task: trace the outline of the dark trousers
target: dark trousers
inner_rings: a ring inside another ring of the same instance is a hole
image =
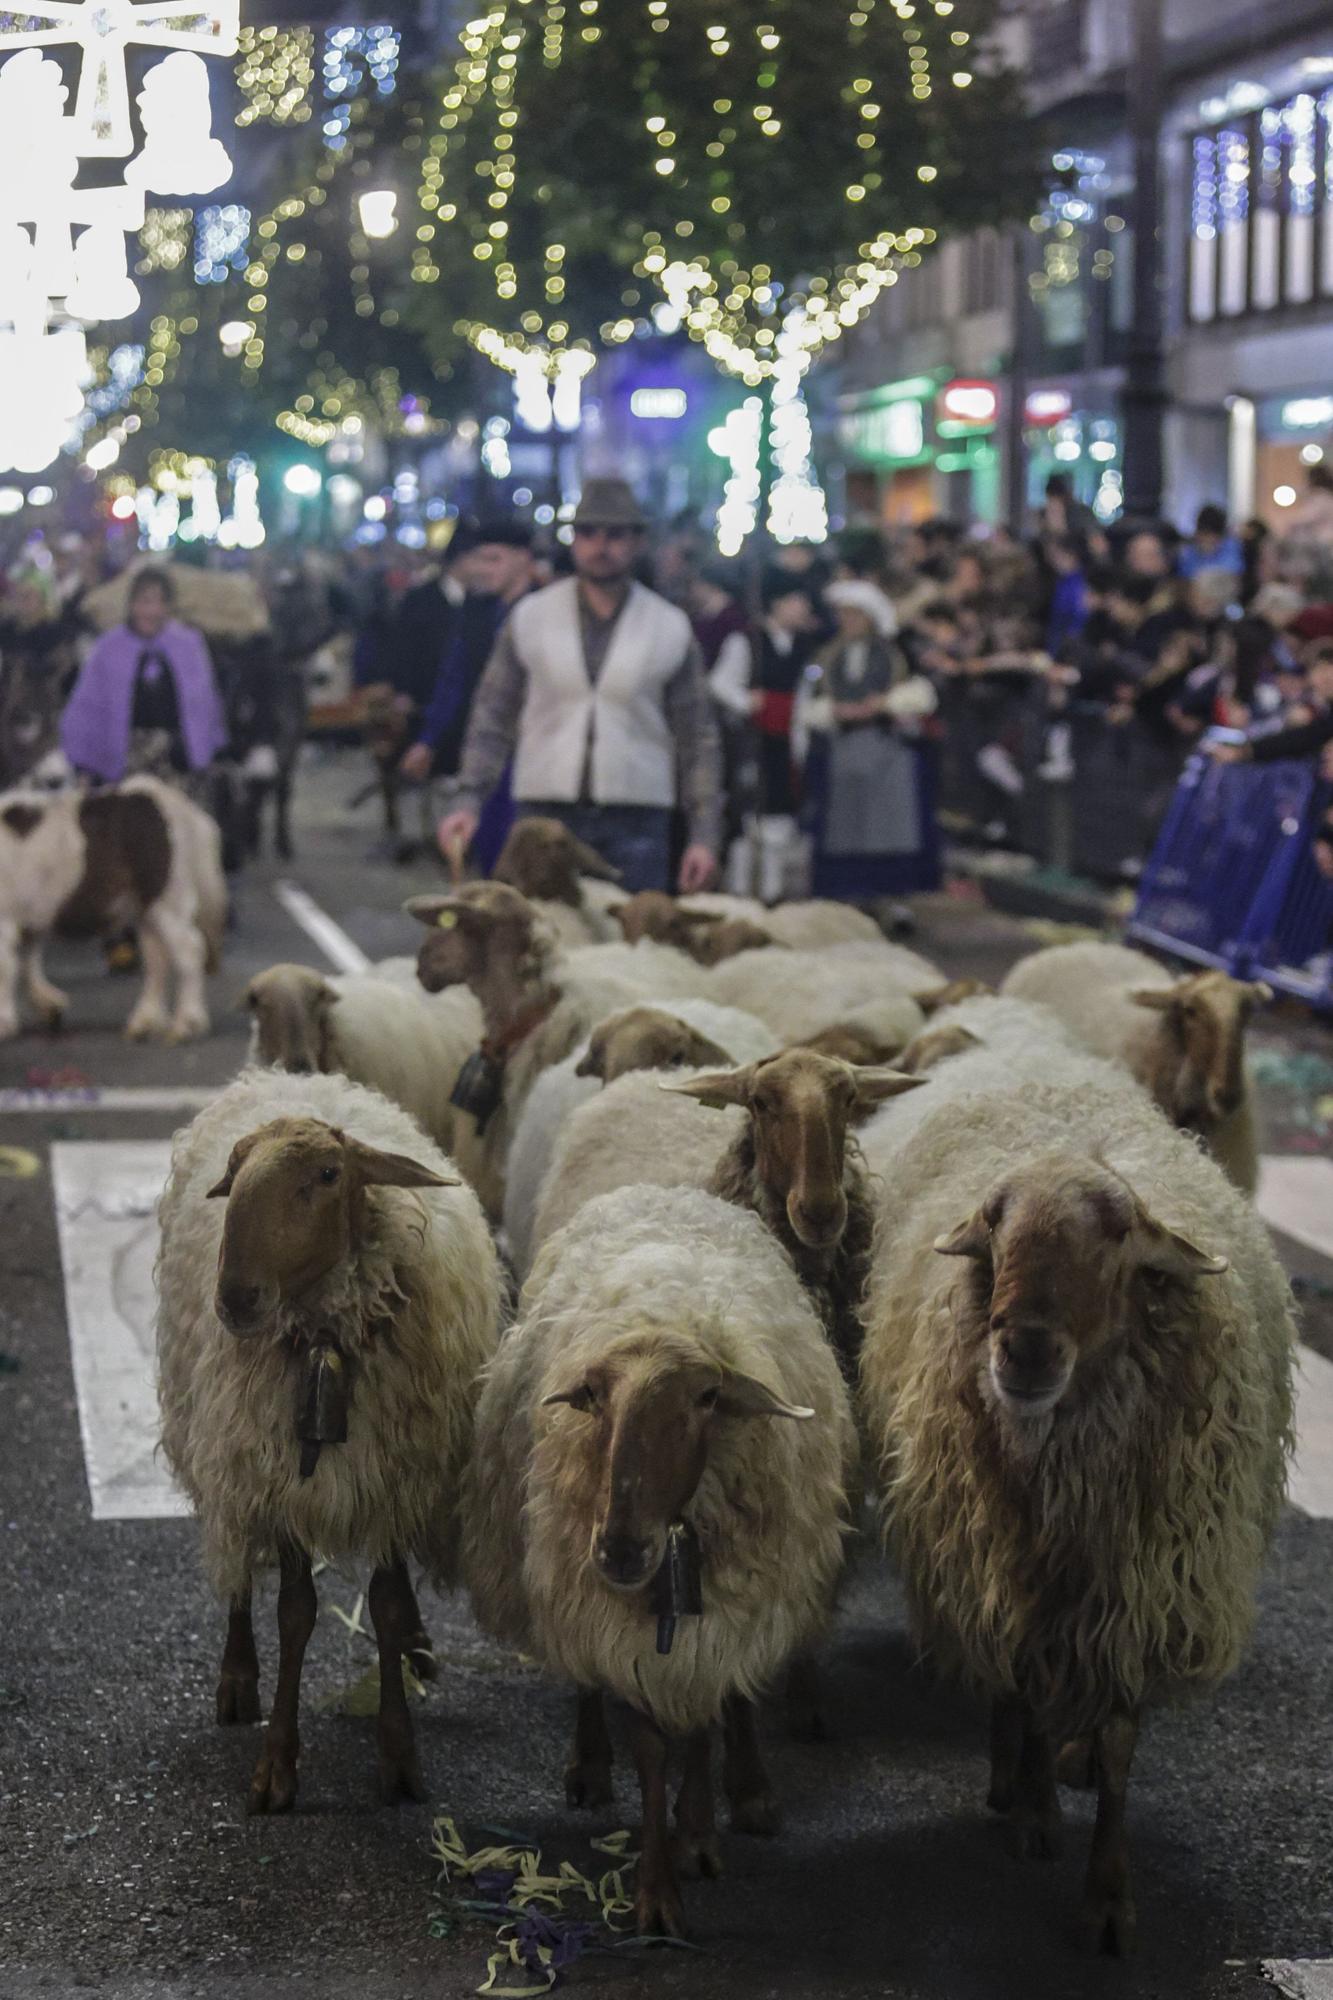
[[[558,820],[620,872],[623,887],[630,893],[644,889],[670,890],[671,810],[645,806],[529,801],[519,803],[519,816],[547,816]]]

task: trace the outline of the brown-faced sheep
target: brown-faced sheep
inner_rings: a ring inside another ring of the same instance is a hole
[[[386,1797],[423,1795],[401,1675],[401,1654],[429,1652],[406,1569],[413,1558],[438,1582],[452,1582],[457,1554],[460,1484],[470,1449],[477,1374],[494,1349],[501,1297],[497,1260],[477,1201],[404,1111],[342,1076],[294,1076],[271,1070],[244,1072],[177,1138],[160,1212],[157,1343],[163,1451],[201,1520],[208,1576],[231,1606],[217,1700],[219,1722],[258,1720],[258,1671],[250,1611],[250,1578],[257,1565],[279,1564],[279,1672],[271,1718],[249,1792],[251,1813],[288,1809],[297,1793],[299,1687],[303,1656],[317,1613],[312,1557],[370,1566],[369,1607],[380,1651],[380,1784]]]
[[[740,1068],[662,1084],[713,1109],[739,1107],[747,1116],[721,1152],[707,1190],[736,1206],[752,1209],[786,1252],[816,1309],[846,1377],[854,1378],[861,1333],[859,1312],[869,1268],[873,1220],[872,1198],[859,1148],[848,1137],[849,1127],[873,1108],[925,1081],[890,1070],[862,1069],[798,1048]]]
[[[576,1757],[565,1780],[572,1802],[609,1797],[610,1744],[599,1727],[602,1689],[629,1703],[644,1810],[635,1915],[640,1933],[684,1934],[678,1872],[718,1872],[709,1766],[710,1728],[723,1719],[729,1736],[726,1779],[735,1829],[772,1830],[773,1805],[754,1737],[751,1702],[797,1648],[811,1644],[827,1620],[842,1562],[847,1486],[857,1450],[847,1397],[830,1350],[787,1261],[754,1217],[695,1190],[627,1188],[591,1204],[548,1245],[525,1289],[518,1322],[489,1367],[482,1392],[466,1507],[466,1565],[480,1622],[583,1689]],[[677,1802],[675,1854],[667,1827],[666,1764],[671,1739],[686,1743],[686,1778]],[[674,1575],[689,1587],[673,1598],[668,1589],[668,1550]]]
[[[482,881],[466,885],[454,895],[414,897],[405,907],[428,929],[418,957],[418,977],[429,994],[464,984],[480,1004],[484,1032],[473,1064],[466,1065],[455,1090],[455,1157],[494,1221],[502,1220],[507,1153],[522,1107],[539,1074],[570,1054],[604,1016],[646,998],[642,987],[556,952],[534,907],[508,885]]]
[[[1244,1033],[1255,1008],[1273,997],[1262,982],[1241,982],[1213,970],[1176,978],[1146,955],[1117,944],[1091,942],[1048,948],[1019,961],[1003,983],[1004,994],[1040,1002],[1055,1011],[1084,1046],[1127,1067],[1177,1127],[1195,1133],[1238,1186],[1253,1194],[1259,1173],[1254,1101],[1244,1066]]]
[[[466,988],[432,997],[379,974],[325,975],[295,963],[270,967],[250,980],[243,997],[252,1019],[250,1061],[300,1074],[341,1073],[378,1091],[413,1115],[428,1135],[447,1151],[453,1142],[454,1116],[451,1096],[459,1071],[482,1035],[480,1009]]]
[[[534,814],[519,819],[510,832],[492,871],[492,879],[513,886],[539,910],[558,944],[564,949],[613,940],[618,933],[604,894],[590,888],[590,884],[618,884],[620,874],[559,820]]]
[[[1142,1714],[1155,1704],[1216,1681],[1236,1665],[1252,1623],[1256,1577],[1281,1504],[1290,1439],[1293,1324],[1289,1292],[1262,1224],[1216,1166],[1139,1093],[1118,1081],[976,1090],[962,1081],[970,1055],[935,1072],[936,1109],[886,1155],[861,1369],[862,1417],[879,1459],[887,1540],[902,1570],[924,1655],[967,1678],[993,1701],[991,1806],[1009,1815],[1020,1853],[1050,1854],[1059,1828],[1054,1752],[1068,1738],[1091,1737],[1099,1800],[1081,1919],[1087,1946],[1124,1953],[1134,1944],[1135,1912],[1124,1826],[1126,1787]]]
[[[747,950],[715,967],[710,974],[709,997],[760,1016],[784,1045],[796,1044],[827,1028],[854,1020],[901,1048],[919,1031],[924,1018],[909,990],[933,983],[926,962],[906,963],[896,955],[898,948],[885,944],[834,947],[822,952],[786,950],[777,958],[772,951]]]

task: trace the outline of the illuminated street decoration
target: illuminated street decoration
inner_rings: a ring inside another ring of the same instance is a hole
[[[223,282],[231,271],[244,271],[248,262],[251,220],[250,210],[241,204],[207,205],[199,210],[195,219],[194,275],[198,284]]]
[[[88,373],[84,334],[77,327],[67,327],[35,334],[0,330],[0,472],[35,473],[47,467],[59,452],[79,414]]]
[[[138,99],[145,137],[144,149],[126,166],[126,183],[163,194],[209,194],[230,179],[232,162],[223,144],[212,136],[208,72],[201,56],[177,52],[150,68]]]
[[[125,50],[132,44],[190,50],[221,55],[236,52],[240,0],[221,0],[209,9],[165,4],[158,0],[47,0],[47,4],[22,11],[0,10],[0,48],[7,44],[31,46],[80,43],[83,53],[73,122],[80,156],[121,158],[133,149]]]

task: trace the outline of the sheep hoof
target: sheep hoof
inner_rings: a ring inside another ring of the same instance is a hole
[[[415,1748],[409,1745],[405,1750],[381,1749],[379,1755],[379,1782],[381,1799],[386,1804],[398,1804],[403,1798],[420,1803],[425,1802],[428,1795],[420,1770]]]
[[[1124,1959],[1134,1954],[1137,1938],[1137,1914],[1132,1899],[1127,1896],[1091,1897],[1085,1901],[1079,1925],[1080,1941],[1085,1952],[1093,1956],[1106,1955]]]
[[[732,1802],[729,1821],[732,1832],[766,1838],[774,1837],[781,1829],[781,1809],[770,1793],[762,1792]]]
[[[1056,1782],[1070,1789],[1081,1790],[1093,1789],[1097,1781],[1092,1742],[1090,1738],[1074,1738],[1063,1745],[1056,1759]]]
[[[688,1936],[682,1900],[674,1884],[655,1887],[642,1886],[637,1890],[635,1910],[637,1933],[641,1936],[657,1936],[683,1938]]]
[[[1017,1858],[1025,1860],[1051,1860],[1057,1855],[1061,1842],[1060,1822],[1057,1814],[1036,1814],[1023,1811],[1020,1807],[1010,1818],[1007,1831],[1011,1850]]]
[[[49,1034],[57,1034],[63,1029],[68,1001],[62,1000],[61,1002],[48,1004],[43,1008],[41,1018],[43,1027]]]
[[[715,1834],[689,1834],[677,1829],[673,1842],[673,1855],[678,1873],[682,1878],[690,1880],[706,1879],[713,1880],[720,1879],[724,1871],[718,1839]]]
[[[403,1649],[411,1668],[417,1679],[423,1682],[434,1682],[438,1677],[438,1666],[430,1638],[424,1629],[419,1629],[409,1640]]]
[[[251,1815],[266,1815],[290,1810],[296,1801],[298,1783],[296,1763],[280,1753],[272,1753],[267,1750],[259,1757],[251,1782],[246,1811]]]
[[[187,1014],[175,1018],[166,1030],[164,1039],[171,1046],[206,1036],[210,1030],[207,1015]]]
[[[262,1718],[257,1678],[224,1672],[219,1681],[217,1691],[217,1721],[220,1726],[256,1723]]]
[[[171,1031],[166,1016],[154,1010],[136,1011],[130,1017],[124,1032],[127,1038],[136,1041],[157,1038],[166,1039]]]
[[[613,1801],[612,1767],[610,1761],[596,1762],[590,1761],[570,1763],[565,1773],[565,1792],[567,1805],[572,1809],[586,1809],[593,1810],[610,1806]]]

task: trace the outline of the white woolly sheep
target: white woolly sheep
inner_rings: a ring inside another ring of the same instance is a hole
[[[546,1248],[524,1292],[519,1320],[489,1368],[481,1397],[466,1509],[465,1562],[477,1615],[487,1629],[567,1677],[582,1691],[575,1759],[565,1779],[572,1804],[609,1798],[610,1746],[601,1717],[601,1690],[621,1696],[631,1707],[645,1822],[635,1901],[639,1931],[682,1935],[685,1922],[665,1814],[668,1738],[686,1740],[686,1776],[676,1806],[676,1855],[685,1873],[718,1872],[708,1755],[710,1726],[724,1720],[732,1827],[772,1832],[775,1812],[755,1741],[752,1702],[795,1650],[813,1643],[827,1619],[842,1563],[847,1487],[857,1448],[847,1398],[829,1347],[787,1261],[754,1217],[695,1190],[627,1189],[592,1203]],[[682,1545],[697,1552],[698,1599],[660,1595],[669,1548],[679,1562]]]
[[[16,982],[21,967],[31,1003],[50,1026],[62,1020],[69,999],[46,978],[42,965],[42,943],[53,929],[72,936],[100,936],[118,926],[134,926],[145,972],[143,988],[125,1028],[131,1038],[158,1036],[177,1042],[209,1032],[204,974],[218,962],[227,904],[219,832],[211,819],[174,787],[142,775],[117,787],[86,793],[17,790],[0,796],[0,1040],[18,1033]],[[174,1010],[167,1012],[172,974],[178,982]]]
[[[756,1060],[777,1050],[776,1040],[761,1022],[736,1010],[693,998],[623,1009],[606,1017],[570,1056],[538,1077],[519,1117],[509,1154],[504,1205],[504,1228],[511,1262],[520,1283],[531,1265],[537,1204],[564,1123],[580,1105],[599,1094],[603,1084],[636,1070]]]
[[[708,992],[712,998],[757,1014],[785,1044],[802,1042],[818,1032],[856,1017],[886,1040],[896,1034],[899,1049],[919,1031],[924,1018],[907,987],[935,984],[929,970],[911,972],[893,960],[893,946],[838,946],[824,952],[748,951],[729,959],[711,970]]]
[[[581,947],[568,953],[567,960],[585,975],[596,974],[629,982],[647,998],[664,1000],[712,997],[711,972],[687,953],[674,946],[646,938],[634,944],[623,941]]]
[[[828,947],[850,942],[867,941],[879,945],[886,942],[880,927],[871,916],[849,904],[827,899],[810,899],[777,904],[767,909],[760,922],[775,940],[794,949],[822,951]]]
[[[532,905],[509,885],[481,881],[466,885],[452,896],[417,896],[405,906],[429,931],[418,956],[418,976],[428,993],[468,985],[480,1004],[484,1033],[474,1062],[466,1066],[456,1085],[455,1157],[495,1223],[502,1220],[507,1152],[526,1098],[541,1073],[569,1055],[603,1017],[647,997],[636,983],[578,963],[578,956],[558,954]]]
[[[427,1666],[429,1650],[405,1566],[411,1557],[443,1584],[455,1576],[460,1484],[471,1444],[477,1373],[495,1348],[500,1301],[498,1263],[477,1201],[404,1111],[344,1077],[245,1071],[177,1137],[160,1211],[157,1340],[163,1450],[201,1521],[207,1574],[231,1606],[217,1699],[219,1722],[258,1720],[258,1670],[250,1612],[250,1577],[257,1566],[278,1561],[280,1661],[273,1711],[249,1793],[251,1813],[290,1808],[297,1790],[297,1716],[302,1658],[317,1612],[311,1557],[370,1564],[369,1604],[380,1657],[379,1773],[384,1796],[423,1796],[401,1676],[401,1652]]]
[[[1060,1743],[1089,1737],[1100,1801],[1081,1913],[1088,1947],[1128,1952],[1136,1926],[1124,1827],[1125,1793],[1141,1715],[1154,1704],[1214,1682],[1235,1667],[1251,1625],[1257,1573],[1282,1500],[1290,1427],[1294,1329],[1289,1292],[1262,1223],[1212,1162],[1124,1080],[1070,1087],[1027,1084],[985,1095],[955,1087],[967,1057],[936,1071],[934,1111],[886,1161],[862,1356],[861,1411],[880,1465],[887,1540],[904,1574],[919,1640],[927,1657],[967,1678],[993,1701],[991,1806],[1009,1814],[1020,1853],[1050,1854],[1059,1828],[1054,1755]]]
[[[465,989],[428,997],[415,982],[411,988],[383,978],[379,972],[327,976],[295,963],[270,967],[250,980],[243,997],[252,1017],[250,1060],[301,1074],[339,1072],[378,1091],[410,1113],[443,1150],[450,1150],[455,1123],[451,1095],[461,1067],[481,1037],[481,1015],[474,997]]]
[[[1238,1187],[1253,1194],[1258,1178],[1258,1142],[1254,1099],[1244,1064],[1244,1032],[1254,1008],[1273,997],[1262,982],[1240,982],[1221,972],[1207,971],[1176,978],[1146,955],[1119,944],[1089,942],[1040,950],[1017,963],[1002,985],[1007,995],[1041,1002],[1055,1011],[1083,1045],[1126,1066],[1176,1126],[1196,1134]]]

